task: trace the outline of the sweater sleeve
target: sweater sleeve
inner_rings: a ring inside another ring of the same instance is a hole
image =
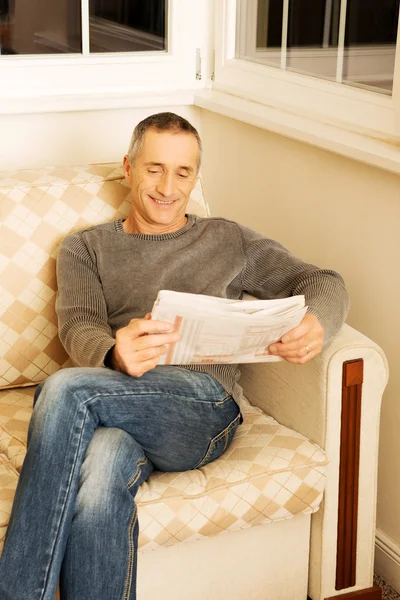
[[[261,299],[282,298],[297,295],[304,295],[308,313],[315,314],[324,328],[325,335],[324,343],[328,343],[338,331],[345,321],[349,307],[349,300],[342,277],[333,270],[321,269],[314,265],[305,262],[294,256],[285,248],[277,242],[269,239],[246,227],[238,226],[241,232],[245,259],[245,265],[242,275],[242,283],[244,291]]]
[[[75,365],[86,367],[97,367],[104,366],[104,359],[107,353],[115,343],[108,321],[106,304],[100,280],[94,263],[85,243],[79,234],[71,234],[65,238],[60,247],[57,262],[57,275],[58,291],[56,303],[56,311],[58,316],[59,332],[60,339],[65,348]]]

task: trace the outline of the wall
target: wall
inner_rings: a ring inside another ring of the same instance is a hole
[[[378,552],[380,561],[385,560],[385,570],[380,563],[380,572],[400,590],[400,379],[399,356],[400,312],[399,308],[400,288],[400,177],[221,116],[202,110],[202,136],[205,150],[203,168],[205,190],[213,215],[223,216],[237,220],[280,241],[294,253],[311,262],[338,270],[346,281],[352,301],[348,322],[381,345],[387,355],[391,369],[390,381],[383,400],[381,424],[378,504],[378,536],[384,537],[395,558],[390,562]]]
[[[176,112],[189,119],[195,126],[200,127],[199,111],[192,106],[181,106],[179,107],[159,107],[148,109],[144,108],[37,114],[0,116],[0,170],[74,164],[85,164],[91,162],[107,162],[121,160],[128,147],[133,128],[142,119],[152,113],[166,111]]]

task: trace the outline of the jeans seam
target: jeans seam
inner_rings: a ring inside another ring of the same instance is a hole
[[[236,422],[240,415],[238,414],[232,422],[219,434],[214,438],[212,439],[213,443],[216,443],[220,438],[229,433],[236,423]]]
[[[233,400],[232,396],[229,394],[228,394],[221,400],[216,402],[216,405],[221,405],[232,399]]]
[[[212,452],[215,445],[222,437],[226,437],[225,443],[224,450],[225,451],[227,445],[228,435],[235,425],[239,417],[240,419],[240,412],[231,423],[219,434],[211,440],[208,450],[205,456],[201,461],[195,469],[199,468],[208,458]]]
[[[115,397],[128,397],[133,395],[136,396],[158,396],[161,394],[164,396],[169,396],[175,398],[181,398],[187,401],[188,397],[187,395],[181,395],[177,393],[173,393],[166,391],[161,390],[152,392],[146,391],[147,392],[124,393],[108,393],[100,392],[82,401],[85,406],[93,401],[97,400],[98,398]],[[196,402],[210,404],[212,403],[208,400],[204,400],[193,397],[189,397],[192,402]],[[214,400],[214,404],[218,404],[222,401],[218,400]],[[226,398],[221,402],[224,402],[232,396],[228,396],[228,398]]]
[[[142,458],[144,459],[138,459],[136,463],[137,468],[135,472],[126,484],[127,488],[129,489],[135,484],[138,479],[140,475],[141,470],[140,467],[147,463],[147,457]]]
[[[123,596],[123,600],[129,600],[129,598],[132,582],[133,566],[135,555],[134,541],[132,541],[133,533],[137,520],[137,507],[135,504],[135,509],[130,522],[128,530],[128,560],[127,573],[125,583]]]
[[[224,446],[223,452],[225,452],[226,448],[227,448],[229,436],[229,432],[226,432]]]
[[[50,556],[45,575],[43,588],[41,598],[43,598],[47,586],[48,580],[48,576],[54,556],[55,549],[57,542],[59,536],[62,518],[65,511],[66,503],[66,499],[68,496],[75,467],[84,430],[84,426],[88,412],[85,409],[82,421],[80,430],[79,441],[77,445],[76,451],[73,462],[73,466],[69,473],[69,479],[66,488],[64,496],[63,503],[58,520],[56,527],[56,533],[53,546],[50,552]]]

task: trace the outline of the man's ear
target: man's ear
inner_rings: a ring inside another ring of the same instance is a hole
[[[129,159],[127,155],[125,155],[123,161],[123,165],[125,180],[129,183],[131,183],[131,175],[132,167]]]

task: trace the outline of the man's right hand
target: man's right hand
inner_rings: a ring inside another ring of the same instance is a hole
[[[161,355],[167,352],[166,344],[174,343],[179,340],[179,334],[171,332],[172,327],[171,323],[160,321],[152,321],[148,315],[143,319],[132,319],[127,326],[117,331],[116,336],[116,343],[112,350],[110,359],[111,367],[115,370],[123,372],[134,377],[141,377],[143,374],[157,366]]]

